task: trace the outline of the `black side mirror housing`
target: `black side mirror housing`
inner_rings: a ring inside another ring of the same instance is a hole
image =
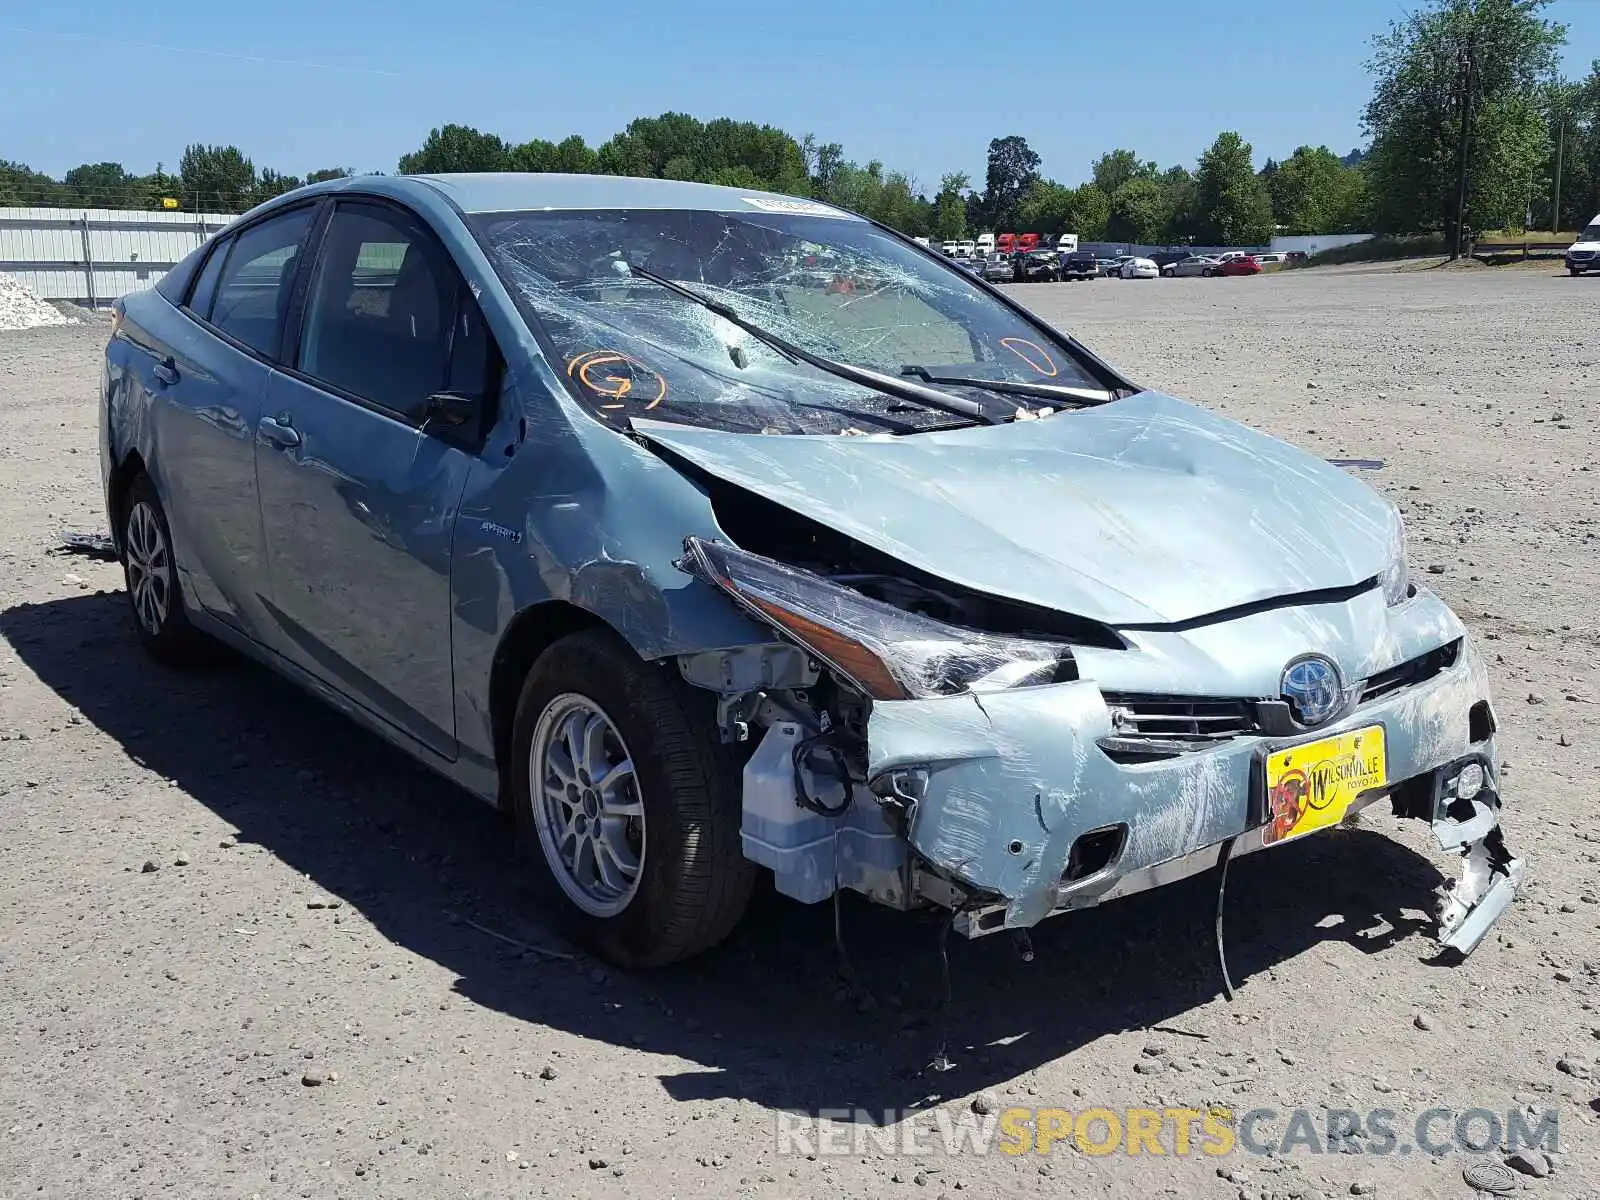
[[[480,396],[457,391],[445,390],[429,395],[426,402],[425,423],[428,428],[442,430],[457,430],[474,422],[480,415],[483,409],[483,402]]]

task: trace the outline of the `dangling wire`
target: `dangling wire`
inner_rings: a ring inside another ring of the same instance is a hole
[[[1227,872],[1237,834],[1223,843],[1219,857],[1219,876],[1214,928],[1214,936],[1225,996],[1230,1003],[1236,998],[1227,966],[1224,941],[1224,915]]]
[[[938,1014],[938,1045],[928,1069],[938,1072],[953,1070],[955,1065],[947,1055],[950,1010],[953,998],[948,951],[948,937],[958,914],[953,910],[948,917],[940,923],[937,936],[937,949],[941,978],[941,990]]]

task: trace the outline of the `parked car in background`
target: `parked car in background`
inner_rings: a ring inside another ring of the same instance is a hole
[[[1115,258],[1097,258],[1096,263],[1100,277],[1114,277],[1120,264]]]
[[[1061,269],[1061,278],[1071,281],[1092,279],[1103,273],[1100,263],[1093,254],[1087,251],[1073,251],[1063,257]]]
[[[1121,279],[1158,279],[1160,269],[1154,261],[1148,258],[1138,257],[1130,257],[1120,265],[1120,275]]]
[[[1268,252],[1250,256],[1260,265],[1280,264],[1288,261],[1288,254]]]
[[[1224,263],[1248,256],[1248,252],[1240,250],[1228,250],[1220,253],[1216,256],[1221,263]]]
[[[1018,261],[1021,282],[1058,282],[1062,276],[1062,261],[1066,256],[1054,249],[1044,248],[1034,250],[1018,256]]]
[[[1018,277],[1018,269],[1012,256],[996,253],[981,261],[980,272],[982,277],[991,282],[1015,282]]]
[[[1309,260],[1309,256],[1307,252],[1302,250],[1291,250],[1286,252],[1286,260],[1288,264],[1293,265],[1306,264]]]
[[[1597,215],[1565,253],[1564,260],[1570,275],[1579,276],[1591,270],[1600,269],[1600,215]]]
[[[633,968],[666,964],[709,950],[738,924],[760,871],[793,899],[817,904],[848,888],[894,910],[936,910],[939,939],[1019,930],[1313,836],[1355,876],[1372,864],[1377,808],[1424,824],[1464,865],[1437,909],[1441,947],[1469,954],[1512,900],[1525,866],[1506,848],[1488,673],[1468,628],[1410,572],[1400,510],[1358,478],[1317,456],[1134,381],[1021,307],[869,221],[814,200],[657,179],[526,174],[351,177],[298,189],[252,209],[114,311],[97,398],[100,471],[134,631],[155,661],[204,661],[220,641],[257,660],[507,816],[541,912],[607,958]],[[127,666],[124,688],[160,693],[173,679]],[[839,288],[794,277],[796,256],[828,265]],[[1419,870],[1385,881],[1394,908]],[[1365,811],[1364,834],[1327,836]],[[1263,935],[1279,914],[1251,912]]]
[[[1255,257],[1250,255],[1242,255],[1223,262],[1220,268],[1221,274],[1225,276],[1248,276],[1262,273],[1262,267]]]
[[[1171,265],[1167,272],[1174,277],[1210,277],[1219,273],[1222,264],[1219,258],[1207,255],[1194,255]]]
[[[1118,256],[1111,260],[1111,267],[1109,274],[1113,277],[1122,278],[1122,268],[1136,257],[1131,255]]]

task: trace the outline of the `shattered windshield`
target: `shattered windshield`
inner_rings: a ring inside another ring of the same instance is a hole
[[[745,432],[788,433],[913,432],[973,421],[839,378],[785,356],[725,318],[637,273],[635,267],[682,285],[812,355],[901,377],[914,367],[938,376],[1096,389],[1105,387],[1045,331],[972,284],[967,276],[864,221],[849,217],[791,213],[626,209],[483,214],[472,218],[502,277],[552,346],[573,391],[601,419],[620,425],[636,415]],[[969,383],[941,388],[992,408],[998,420],[1016,412],[1017,400]]]

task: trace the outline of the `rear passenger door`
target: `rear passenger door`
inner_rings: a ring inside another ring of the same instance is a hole
[[[446,390],[474,398],[485,429],[498,380],[497,357],[477,308],[450,256],[420,218],[399,206],[368,199],[339,200],[333,208],[305,289],[297,341],[268,381],[254,444],[280,654],[446,758],[456,753],[451,657],[450,558],[454,521],[476,446],[472,423],[449,425],[430,415],[429,398]]]
[[[188,319],[172,323],[166,343],[154,348],[149,387],[160,402],[152,406],[155,423],[151,469],[171,525],[185,593],[209,613],[259,640],[268,585],[255,473],[254,435],[267,378],[281,347],[297,269],[315,222],[316,207],[310,205],[275,214],[216,241],[180,306]]]

